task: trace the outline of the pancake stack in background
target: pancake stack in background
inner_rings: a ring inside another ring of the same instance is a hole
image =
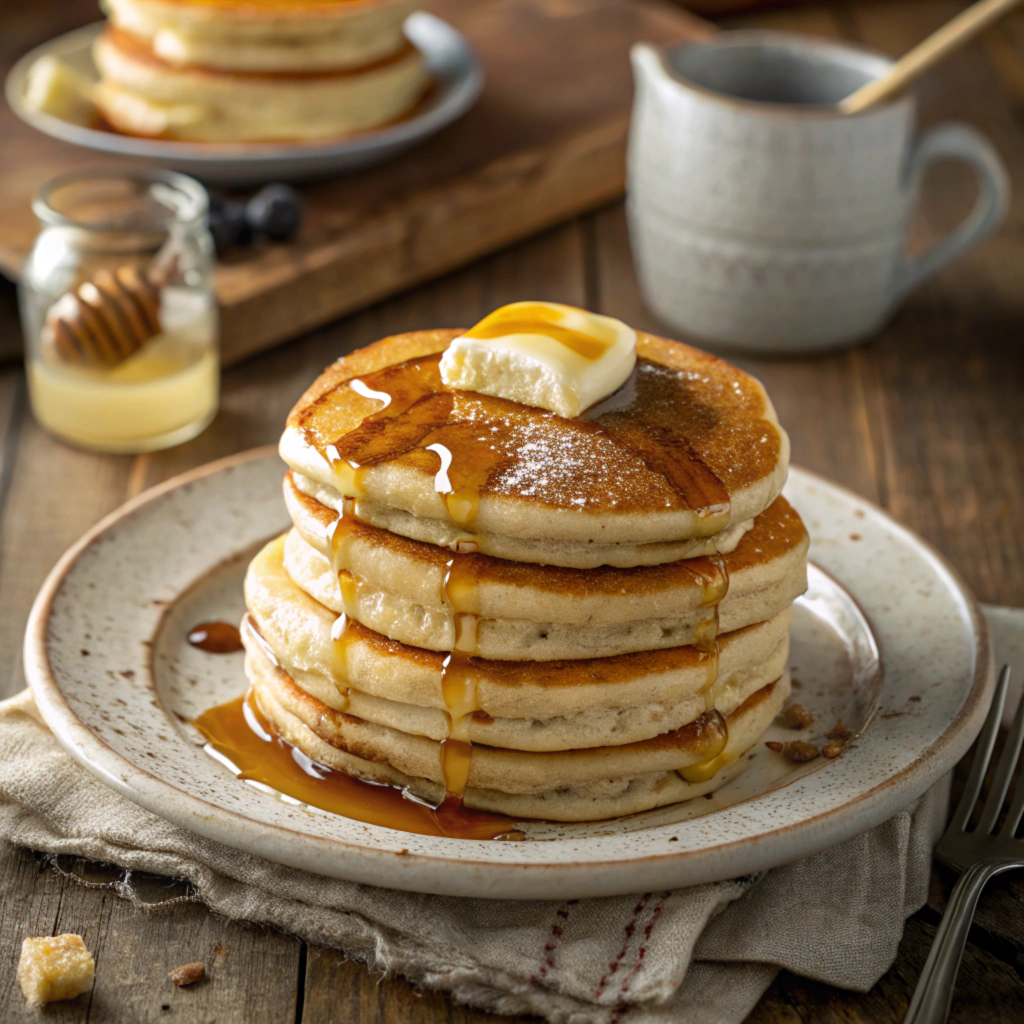
[[[429,78],[422,58],[403,35],[403,21],[419,4],[414,0],[184,0],[103,0],[109,22],[95,44],[94,58],[101,79],[93,95],[102,114],[114,129],[132,135],[210,142],[303,141],[338,137],[388,124],[408,114],[424,94]]]
[[[708,793],[733,778],[790,693],[786,667],[790,605],[806,586],[807,536],[799,517],[780,494],[788,467],[788,441],[760,384],[733,366],[687,346],[640,333],[635,371],[612,396],[575,419],[442,383],[440,356],[461,331],[421,331],[386,339],[339,360],[326,370],[292,410],[281,444],[292,531],[268,544],[252,562],[246,580],[246,669],[258,707],[284,738],[321,764],[373,782],[392,784],[435,806],[447,797],[514,817],[574,821],[628,814]],[[538,304],[537,333],[567,308]]]

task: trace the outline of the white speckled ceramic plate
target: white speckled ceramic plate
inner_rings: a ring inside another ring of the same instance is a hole
[[[272,450],[259,450],[202,468],[138,497],[92,530],[58,563],[35,603],[26,638],[26,670],[40,710],[64,746],[90,771],[140,805],[208,837],[298,868],[389,887],[446,894],[509,898],[571,898],[684,886],[753,872],[812,854],[883,821],[945,776],[974,740],[990,698],[992,671],[988,640],[976,603],[939,555],[872,505],[820,478],[794,468],[786,491],[812,535],[811,587],[794,614],[792,666],[798,699],[814,713],[820,733],[840,717],[860,731],[838,759],[793,766],[758,745],[748,770],[713,797],[610,822],[564,826],[527,824],[528,841],[512,843],[435,838],[386,829],[295,805],[240,781],[202,750],[188,719],[245,688],[240,656],[208,655],[186,644],[185,633],[200,620],[238,618],[242,612],[241,577],[255,546],[287,526],[281,495],[282,466]]]
[[[338,174],[381,163],[432,135],[467,111],[477,100],[483,85],[484,75],[468,41],[452,26],[427,12],[416,12],[406,20],[406,34],[422,53],[437,87],[415,115],[393,125],[340,140],[304,143],[199,143],[132,137],[68,122],[31,108],[25,100],[28,70],[37,59],[48,54],[61,58],[91,82],[98,78],[91,54],[92,45],[104,23],[86,26],[51,40],[22,57],[9,72],[6,83],[6,98],[16,114],[36,129],[65,142],[106,153],[133,156],[194,175],[204,181],[238,185],[277,180],[297,180]]]

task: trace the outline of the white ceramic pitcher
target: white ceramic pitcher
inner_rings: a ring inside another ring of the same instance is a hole
[[[945,122],[916,137],[914,97],[909,94],[858,115],[840,115],[833,105],[866,81],[883,73],[891,62],[883,56],[852,46],[811,37],[763,31],[737,31],[662,51],[640,43],[632,51],[636,90],[628,153],[628,207],[632,247],[645,297],[652,311],[677,329],[718,346],[768,353],[819,351],[847,346],[876,332],[908,292],[960,254],[992,234],[1003,220],[1009,200],[1008,174],[992,146],[970,126]],[[976,171],[980,188],[975,208],[957,228],[919,257],[905,256],[907,227],[927,165],[944,158],[968,162]]]

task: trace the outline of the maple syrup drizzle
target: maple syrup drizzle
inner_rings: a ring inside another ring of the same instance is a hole
[[[537,304],[515,304],[513,308],[503,307],[485,318],[464,334],[468,337],[483,340],[498,338],[514,334],[539,334],[552,339],[588,361],[597,361],[618,338],[615,330],[595,321],[590,323],[593,334],[578,331],[558,323],[562,313],[558,310],[537,302]]]
[[[715,707],[720,655],[719,628],[720,623],[719,606],[728,592],[729,578],[727,567],[721,553],[679,563],[688,566],[701,582],[703,593],[702,605],[711,609],[711,615],[698,627],[694,645],[707,662],[705,681],[701,691],[704,697],[705,711],[709,712]],[[722,760],[724,756],[724,752],[719,752],[716,756],[683,769],[679,773],[687,782],[702,782],[711,778],[727,761]],[[728,724],[723,715],[726,744],[728,741]]]
[[[700,783],[708,781],[719,771],[727,765],[733,762],[736,758],[736,754],[726,753],[724,750],[715,757],[679,770],[678,774],[686,781],[693,783]]]
[[[441,766],[447,795],[461,799],[468,784],[472,758],[472,745],[470,737],[470,724],[477,709],[477,676],[465,654],[455,651],[447,656],[443,662],[441,686],[442,694],[449,720],[449,734],[440,744],[441,756]]]
[[[349,546],[358,525],[352,511],[355,499],[345,496],[342,511],[328,529],[327,534],[331,550],[331,563],[338,580],[343,610],[332,626],[331,670],[332,676],[344,701],[339,710],[348,711],[350,688],[346,685],[350,680],[349,652],[354,636],[351,626],[358,596],[359,582],[349,568],[350,560]]]
[[[469,654],[478,654],[477,631],[479,612],[478,587],[480,557],[472,553],[455,552],[447,563],[443,579],[441,595],[442,602],[453,611],[455,625],[455,638],[454,649]]]
[[[350,677],[348,653],[354,638],[351,628],[352,619],[343,612],[334,622],[331,632],[332,645],[331,650],[331,677],[343,701],[337,709],[344,712],[349,710],[351,688],[347,685]]]
[[[238,627],[223,621],[211,621],[198,624],[188,632],[187,637],[189,644],[208,653],[219,654],[225,654],[234,653],[243,649],[240,633]]]
[[[565,446],[571,450],[574,434],[602,434],[663,478],[685,507],[698,514],[702,537],[719,533],[728,523],[731,509],[728,490],[678,430],[679,373],[643,359],[638,361],[637,380],[631,401],[592,418],[569,420],[499,398],[448,388],[440,378],[440,352],[376,370],[338,385],[380,405],[344,436],[331,441],[318,417],[328,417],[331,392],[327,392],[302,413],[301,424],[307,439],[332,466],[337,491],[354,498],[365,496],[364,480],[367,470],[418,451],[429,451],[438,457],[434,483],[454,523],[469,530],[478,515],[480,494],[499,472],[517,467],[520,445],[508,427],[515,417],[544,425],[545,431],[565,434]],[[547,325],[530,322],[534,329],[546,334]]]
[[[441,600],[453,611],[455,630],[454,651],[445,658],[442,668],[441,690],[449,721],[449,734],[441,744],[441,767],[447,794],[460,800],[467,786],[471,759],[470,724],[477,710],[476,675],[470,666],[468,655],[477,653],[477,625],[478,617],[476,560],[473,553],[455,551],[447,564],[441,585]],[[332,627],[332,675],[335,680],[347,682],[350,677],[348,653],[353,637],[351,625],[355,617],[361,581],[348,569],[351,564],[349,545],[358,529],[358,522],[348,510],[351,499],[346,497],[340,514],[328,529],[333,571],[337,574],[344,610]],[[341,691],[346,700],[343,711],[348,709],[349,687]]]
[[[409,797],[396,787],[369,783],[319,764],[285,741],[259,709],[250,692],[202,713],[193,723],[206,740],[206,749],[238,769],[238,779],[256,781],[309,806],[371,824],[417,834],[481,840],[523,838],[515,819],[463,807],[461,801],[447,800],[435,809]]]
[[[693,645],[700,653],[702,661],[706,661],[706,679],[700,692],[705,696],[705,710],[711,710],[715,705],[715,684],[717,680],[720,654],[719,633],[719,606],[728,591],[729,580],[727,567],[722,556],[717,554],[682,561],[675,564],[683,571],[688,572],[702,589],[702,607],[710,608],[710,615],[697,628]]]
[[[728,740],[728,724],[723,715],[726,731],[726,742],[714,757],[679,770],[678,774],[685,780],[694,783],[701,783],[709,780],[722,769],[737,760],[745,751],[728,752],[726,748]],[[772,683],[756,691],[745,700],[732,714],[741,715],[755,707],[772,694],[776,684]]]
[[[455,552],[448,561],[442,581],[441,596],[443,602],[453,612],[455,628],[454,650],[442,662],[441,693],[448,714],[449,734],[441,744],[441,766],[447,793],[460,799],[468,782],[472,758],[470,726],[475,717],[481,713],[478,702],[478,678],[469,656],[477,653],[478,601],[478,568],[480,555]]]
[[[349,548],[356,526],[357,521],[354,516],[354,498],[344,497],[342,511],[327,529],[327,537],[331,550],[331,559],[332,567],[335,572],[349,571],[351,562]],[[353,507],[353,511],[348,511],[347,507],[351,501]]]

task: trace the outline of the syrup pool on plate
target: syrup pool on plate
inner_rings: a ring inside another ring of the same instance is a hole
[[[189,644],[208,653],[219,654],[228,654],[238,652],[244,649],[239,628],[230,623],[219,621],[208,621],[196,625],[188,632],[187,637]]]
[[[206,751],[236,772],[238,779],[260,783],[303,804],[374,825],[424,835],[481,840],[526,838],[512,818],[466,808],[459,800],[450,798],[435,809],[407,797],[396,787],[368,783],[315,762],[279,736],[258,707],[251,692],[203,712],[193,723],[206,740]]]

